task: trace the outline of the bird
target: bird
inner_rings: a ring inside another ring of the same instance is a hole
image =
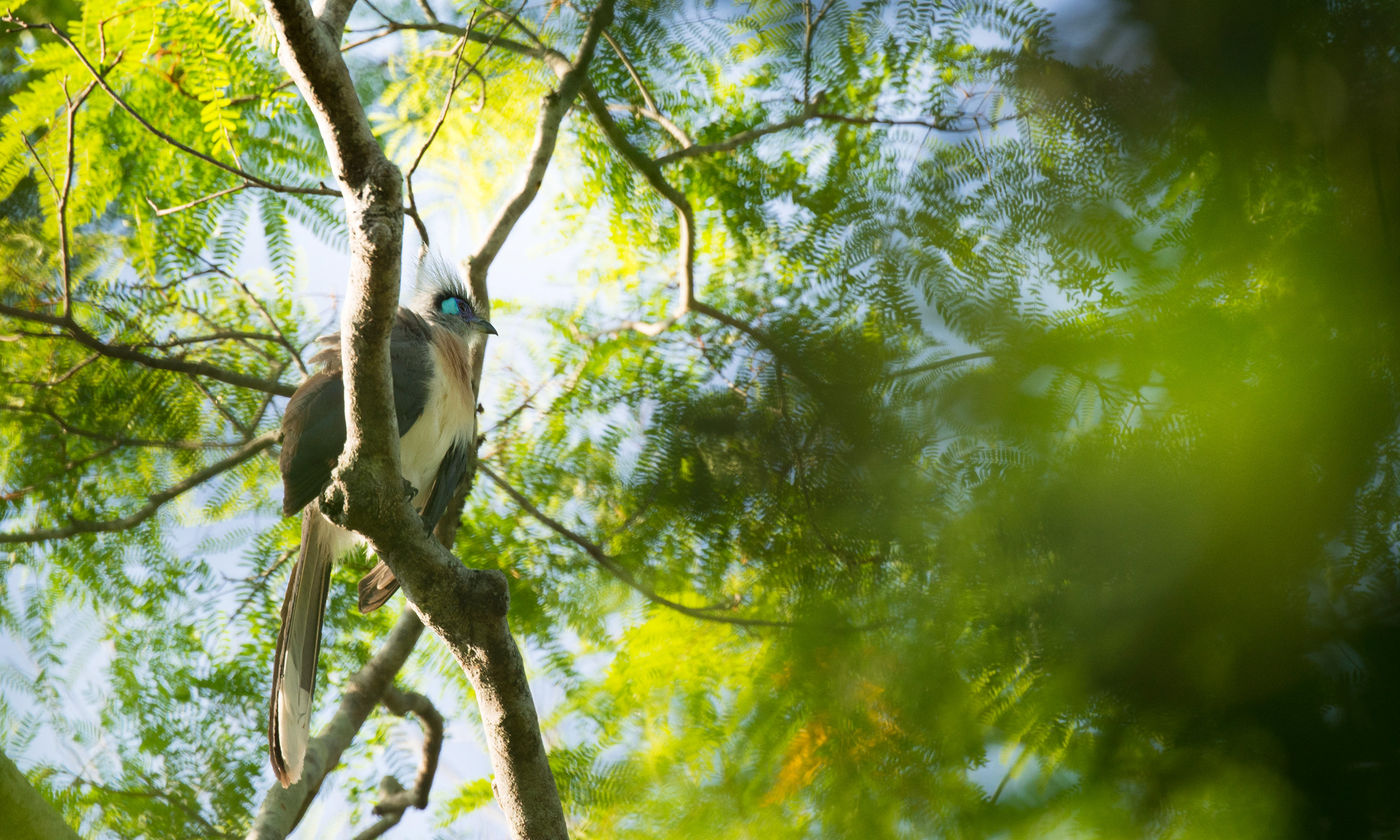
[[[356,545],[357,537],[323,516],[317,500],[329,484],[346,439],[345,396],[338,333],[318,339],[323,349],[311,359],[318,369],[293,392],[284,412],[279,464],[284,487],[283,514],[302,513],[301,541],[281,610],[281,626],[274,655],[268,729],[270,759],[275,776],[285,789],[300,779],[310,738],[310,721],[319,647],[333,561]],[[483,281],[467,282],[436,254],[421,261],[415,291],[408,306],[399,307],[390,338],[391,372],[405,488],[429,531],[444,513],[476,450],[477,399],[485,341],[498,331],[489,323],[489,301]],[[382,559],[358,584],[359,608],[363,614],[378,608],[398,589],[398,582]]]

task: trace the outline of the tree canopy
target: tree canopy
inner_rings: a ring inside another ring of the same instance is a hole
[[[1400,556],[1400,355],[1400,12],[1386,0],[1035,5],[1027,0],[462,3],[275,0],[196,3],[29,0],[0,22],[0,545],[0,790],[14,807],[96,837],[284,836],[316,798],[305,836],[389,830],[411,803],[426,837],[521,836],[503,781],[517,760],[491,728],[531,692],[494,665],[470,672],[472,608],[448,618],[432,586],[405,586],[432,634],[402,599],[366,617],[353,608],[363,557],[334,572],[314,724],[346,731],[309,791],[274,790],[262,725],[278,605],[300,533],[275,492],[279,415],[333,320],[305,289],[345,290],[347,331],[372,330],[357,301],[391,295],[401,250],[406,285],[420,244],[488,275],[500,334],[488,349],[475,486],[437,531],[464,567],[504,579],[564,817],[572,837],[1385,837],[1400,829]],[[305,256],[310,240],[351,255],[349,283]]]

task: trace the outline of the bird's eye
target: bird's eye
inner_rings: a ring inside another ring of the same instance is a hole
[[[456,297],[449,297],[443,299],[440,305],[440,309],[444,314],[455,315],[461,315],[465,309],[468,313],[471,310],[468,304],[460,298]]]

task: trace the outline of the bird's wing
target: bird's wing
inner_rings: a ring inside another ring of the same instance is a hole
[[[338,366],[318,372],[302,383],[288,403],[283,419],[283,440],[280,465],[284,486],[283,514],[288,515],[297,511],[316,498],[329,483],[332,471],[345,443],[344,391],[341,370]]]
[[[280,464],[284,485],[283,515],[294,513],[319,496],[328,484],[346,439],[344,389],[337,339],[329,335],[322,343],[326,346],[316,358],[327,366],[304,381],[289,401],[283,420],[283,442]],[[428,395],[427,385],[434,373],[428,338],[430,328],[422,316],[400,307],[391,336],[390,347],[398,434],[403,435],[422,414]]]
[[[416,313],[406,308],[400,308],[390,338],[391,365],[398,432],[403,437],[421,415],[427,402],[430,382],[436,374],[430,343],[431,332],[428,323]]]
[[[421,512],[425,527],[431,531],[445,512],[455,492],[471,466],[475,449],[475,441],[460,439],[451,445],[439,466],[433,485]]]

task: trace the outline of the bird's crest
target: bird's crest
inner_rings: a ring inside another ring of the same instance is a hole
[[[420,261],[410,308],[419,313],[437,312],[444,298],[459,297],[469,302],[474,312],[483,319],[489,319],[489,299],[484,289],[473,289],[465,281],[462,272],[452,265],[440,253],[430,252]]]

